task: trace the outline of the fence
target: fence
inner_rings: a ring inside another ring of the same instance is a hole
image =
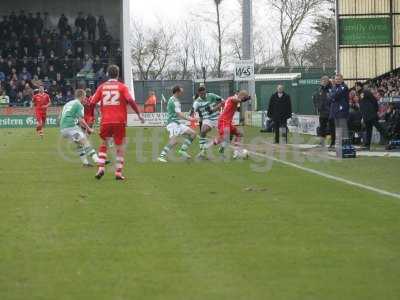
[[[156,110],[158,112],[165,111],[166,104],[162,102],[163,97],[167,100],[172,95],[172,91],[173,87],[179,85],[184,89],[184,96],[181,100],[182,110],[185,111],[189,111],[192,106],[193,101],[194,89],[194,85],[193,81],[189,80],[150,80],[146,81],[134,81],[135,98],[138,103],[142,105],[144,104],[150,92],[154,92],[158,100]]]

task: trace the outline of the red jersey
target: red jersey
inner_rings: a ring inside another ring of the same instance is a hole
[[[227,123],[231,123],[235,114],[237,110],[238,103],[234,101],[235,97],[228,97],[225,102],[223,111],[220,116],[220,120]]]
[[[84,105],[84,120],[89,124],[94,122],[95,116],[94,117],[95,111],[95,104],[91,103],[91,98],[93,97],[88,97],[85,102]]]
[[[47,108],[50,103],[50,98],[48,94],[44,93],[42,94],[37,94],[33,96],[32,101],[35,107],[35,110],[38,112],[46,112]]]
[[[101,124],[127,124],[127,105],[130,104],[135,110],[134,106],[137,108],[136,104],[133,99],[129,92],[128,87],[124,84],[114,79],[111,79],[99,86],[96,92],[93,96],[90,103],[94,105],[100,103],[101,120]]]

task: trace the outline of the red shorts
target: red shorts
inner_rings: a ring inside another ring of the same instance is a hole
[[[227,122],[224,120],[220,119],[218,123],[218,128],[219,136],[221,137],[225,137],[225,135],[229,135],[240,136],[240,134],[237,128],[237,127],[232,124],[232,121],[228,122]]]
[[[102,124],[100,130],[100,135],[101,139],[105,141],[110,138],[113,138],[115,145],[121,145],[124,143],[126,135],[126,125],[124,124]]]
[[[35,112],[37,123],[41,125],[45,125],[47,117],[47,113],[45,112],[39,111],[37,111]]]

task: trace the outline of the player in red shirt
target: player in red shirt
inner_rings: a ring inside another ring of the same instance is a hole
[[[44,133],[43,129],[46,123],[47,115],[47,110],[50,105],[50,98],[48,94],[45,91],[43,86],[39,86],[39,92],[33,96],[32,102],[33,102],[35,109],[35,114],[37,122],[37,125],[36,130],[40,137],[43,137]]]
[[[86,90],[86,99],[84,103],[83,102],[84,110],[84,119],[87,124],[92,129],[95,122],[95,109],[96,105],[92,103],[91,102],[92,96],[92,92],[90,88],[89,88],[87,89]]]
[[[110,79],[106,82],[99,86],[96,92],[91,99],[91,104],[95,105],[99,102],[100,106],[101,117],[100,132],[100,136],[102,140],[99,150],[99,168],[95,178],[100,179],[105,175],[105,165],[107,158],[107,141],[113,138],[116,149],[116,169],[115,176],[117,180],[124,180],[125,178],[122,174],[124,163],[124,145],[126,133],[127,115],[127,106],[130,105],[137,115],[142,123],[144,123],[144,119],[141,115],[138,107],[131,95],[127,86],[117,80],[119,77],[119,67],[115,65],[108,66],[107,72]]]
[[[239,103],[245,102],[251,99],[247,91],[242,90],[237,94],[226,99],[224,105],[223,111],[220,115],[218,122],[218,136],[214,142],[214,144],[221,144],[220,153],[223,154],[225,149],[230,142],[234,136],[234,144],[238,145],[242,136],[242,133],[238,129],[233,123],[233,118],[238,107]]]

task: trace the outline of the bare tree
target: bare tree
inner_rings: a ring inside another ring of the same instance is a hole
[[[193,29],[188,22],[185,22],[183,28],[182,27],[180,38],[178,43],[179,43],[176,47],[177,49],[176,54],[177,52],[176,59],[180,68],[181,78],[182,80],[190,78],[189,77],[191,72],[190,71],[190,55],[192,44],[193,37],[192,36]]]
[[[207,76],[208,72],[213,70],[214,59],[212,58],[215,56],[207,41],[207,34],[206,36],[199,26],[197,26],[192,30],[190,54],[192,65],[192,70],[194,78],[202,78],[203,76]],[[203,74],[203,72],[204,71],[207,73]]]
[[[317,8],[321,7],[327,0],[266,0],[271,4],[272,8],[278,12],[279,20],[279,31],[281,38],[281,43],[280,48],[283,61],[285,66],[290,66],[290,62],[291,48],[293,40],[295,36],[306,19],[314,14]]]
[[[160,25],[159,29],[148,29],[136,23],[133,28],[131,42],[132,60],[137,67],[137,71],[141,80],[158,79],[161,77],[169,62],[169,60],[174,52],[174,32],[170,31],[167,27]]]
[[[222,14],[221,5],[224,0],[203,0],[208,3],[212,2],[214,7],[215,11],[210,11],[207,9],[201,12],[196,12],[198,11],[192,13],[194,17],[198,18],[202,23],[206,22],[212,24],[215,28],[212,33],[212,36],[216,43],[217,51],[217,55],[213,59],[213,63],[212,70],[214,74],[218,77],[222,77],[223,71],[223,58],[224,54],[223,50],[223,45],[225,33],[227,26],[223,26],[222,21],[223,17]]]
[[[273,46],[270,41],[274,40],[260,30],[254,30],[253,40],[254,42],[253,48],[254,52],[254,59],[256,67],[257,72],[261,70],[259,69],[266,66],[270,66],[276,63],[278,59],[277,51],[273,50]],[[227,43],[230,48],[230,57],[233,57],[232,63],[238,60],[242,59],[242,37],[240,32],[236,31],[229,35],[228,34]]]

